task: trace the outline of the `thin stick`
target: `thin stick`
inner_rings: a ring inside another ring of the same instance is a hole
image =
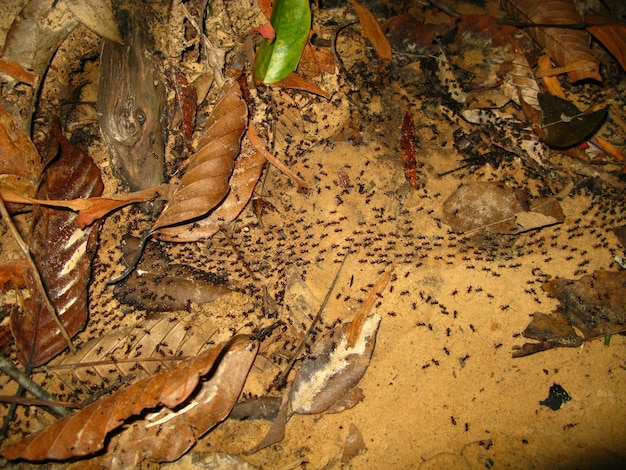
[[[349,247],[328,290],[326,296],[311,323],[298,347],[294,353],[287,366],[275,380],[274,382],[277,388],[280,389],[286,385],[286,379],[298,358],[308,338],[312,333],[323,312],[335,286],[344,265],[350,253],[350,247]]]
[[[16,381],[19,385],[28,391],[41,401],[46,401],[45,408],[56,417],[61,417],[70,413],[72,411],[64,406],[59,405],[55,397],[37,384],[27,375],[23,372],[15,367],[4,355],[0,354],[0,370]],[[20,403],[21,398],[15,397],[15,403]],[[10,401],[8,400],[0,400],[1,401]]]
[[[270,163],[278,168],[293,180],[298,187],[298,192],[308,193],[310,189],[309,185],[304,180],[298,176],[268,151],[262,140],[257,133],[253,124],[248,126],[246,134],[257,151],[261,153]]]
[[[1,215],[19,246],[30,266],[35,283],[41,295],[45,305],[51,313],[54,320],[62,335],[67,343],[70,350],[73,354],[76,353],[76,348],[60,319],[55,308],[51,302],[44,286],[38,269],[32,257],[29,249],[27,245],[20,235],[11,218],[1,197],[0,200],[0,211]]]

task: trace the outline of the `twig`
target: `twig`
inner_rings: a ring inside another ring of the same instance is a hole
[[[5,222],[9,228],[13,236],[30,266],[35,283],[42,297],[44,303],[50,312],[62,335],[66,341],[71,352],[76,354],[76,348],[60,319],[55,308],[51,302],[44,286],[38,269],[32,257],[29,249],[27,245],[20,235],[11,218],[1,197],[0,199],[0,212]]]
[[[38,399],[47,403],[43,407],[55,416],[59,418],[70,414],[71,410],[65,406],[59,405],[55,397],[37,384],[27,375],[15,367],[4,355],[0,354],[0,370],[16,381],[22,387],[28,391]],[[23,403],[24,399],[16,398],[15,403]],[[8,400],[0,400],[1,401],[10,401]]]
[[[335,286],[344,265],[350,253],[350,246],[347,251],[328,290],[328,291],[316,315],[313,319],[302,340],[294,353],[287,366],[274,381],[277,389],[282,389],[286,384],[286,379],[298,358],[308,338],[312,333],[314,329],[321,317],[322,312],[323,312]]]
[[[257,133],[255,127],[251,124],[248,128],[246,134],[256,150],[262,154],[270,163],[278,168],[295,182],[298,187],[298,192],[307,194],[310,190],[310,187],[303,179],[299,177],[268,151],[262,140]]]

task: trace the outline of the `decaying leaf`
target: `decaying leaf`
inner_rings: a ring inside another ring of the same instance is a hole
[[[392,58],[392,50],[389,41],[385,36],[378,22],[368,8],[362,5],[355,0],[351,0],[351,4],[357,13],[365,34],[372,44],[380,60],[386,63],[390,62]]]
[[[410,107],[405,114],[402,126],[401,146],[404,172],[405,178],[414,189],[418,189],[417,163],[415,155],[415,147],[414,124],[413,116]]]
[[[39,433],[31,435],[3,450],[2,455],[9,460],[22,459],[34,461],[43,460],[64,460],[92,454],[104,448],[107,435],[120,426],[129,418],[145,410],[161,405],[172,409],[183,403],[196,391],[201,402],[187,411],[197,410],[191,415],[175,414],[180,421],[170,424],[152,424],[160,429],[154,429],[153,439],[162,428],[170,441],[160,441],[140,440],[131,444],[127,457],[134,461],[146,457],[156,459],[174,459],[181,455],[194,443],[189,440],[199,437],[224,418],[236,400],[258,347],[257,343],[242,336],[238,336],[193,358],[183,361],[174,368],[136,382],[130,386],[90,404],[74,414],[61,419]],[[198,389],[200,378],[214,371],[206,382]],[[143,432],[150,432],[146,422],[133,425],[146,427]],[[119,456],[111,459],[122,458],[121,451]]]
[[[235,80],[216,105],[210,118],[207,129],[199,143],[200,149],[190,157],[178,187],[150,231],[156,235],[161,229],[185,222],[193,222],[171,229],[167,232],[171,238],[177,233],[182,234],[189,231],[195,222],[222,201],[229,191],[229,180],[233,171],[235,159],[239,153],[241,140],[248,121],[247,107],[242,97],[239,84]]]
[[[346,464],[353,458],[363,451],[366,447],[362,434],[354,423],[351,423],[349,427],[349,433],[346,439],[343,450],[341,460],[342,464]]]
[[[445,202],[443,206],[444,220],[456,231],[466,233],[482,229],[494,233],[514,234],[563,222],[564,216],[559,204],[554,198],[537,199],[529,203],[515,191],[491,182],[477,182],[460,186]]]
[[[546,48],[553,60],[560,66],[571,66],[567,76],[574,82],[589,78],[602,81],[599,71],[599,63],[590,50],[590,35],[585,30],[564,28],[552,28],[545,25],[576,25],[584,23],[573,2],[562,0],[547,2],[543,0],[500,0],[503,9],[521,23],[543,25],[539,27],[528,27],[527,31],[541,46]]]
[[[10,113],[0,107],[0,189],[10,189],[28,196],[34,196],[37,186],[37,180],[41,172],[41,159],[37,150],[32,142],[25,132],[18,128]]]
[[[545,170],[551,166],[547,159],[548,149],[533,130],[524,123],[516,119],[511,115],[498,110],[478,109],[469,109],[461,112],[461,116],[470,123],[479,124],[487,127],[492,134],[493,143],[516,155],[522,159],[529,167],[541,170]]]
[[[580,143],[594,133],[605,119],[608,112],[608,106],[589,113],[582,113],[574,104],[567,100],[551,94],[541,93],[538,96],[543,114],[543,129],[545,133],[544,141],[550,146],[560,148],[566,148]]]
[[[585,15],[585,21],[592,24],[585,29],[596,39],[601,42],[604,47],[615,57],[620,64],[623,70],[626,70],[626,25],[623,23],[616,22],[608,18],[601,17],[594,15]]]
[[[538,97],[540,90],[531,68],[518,43],[514,43],[506,59],[510,65],[510,69],[505,75],[503,86],[504,91],[507,96],[518,105],[525,103],[540,112],[540,107]]]
[[[626,270],[616,272],[598,271],[575,280],[560,278],[550,281],[543,286],[545,290],[558,298],[562,308],[550,316],[540,313],[534,314],[533,319],[523,333],[525,337],[537,340],[539,343],[527,343],[514,351],[513,357],[521,357],[541,351],[557,347],[576,347],[588,340],[626,331]]]
[[[114,291],[115,295],[121,302],[126,303],[147,311],[173,311],[187,309],[192,303],[201,304],[211,302],[233,291],[221,283],[216,277],[189,266],[169,262],[165,252],[157,243],[150,243],[145,250],[140,263],[135,271],[122,282],[116,285]],[[129,250],[125,255],[127,262],[135,256],[135,250]],[[127,239],[125,247],[129,246],[131,240]],[[135,239],[136,250],[139,241]]]
[[[252,453],[282,440],[285,433],[285,425],[293,414],[313,414],[325,412],[336,413],[353,407],[365,398],[357,386],[369,365],[374,348],[381,317],[376,314],[368,316],[373,304],[392,277],[393,268],[382,275],[370,292],[367,299],[354,317],[353,321],[330,330],[312,347],[311,354],[303,362],[292,383],[283,396],[277,417],[263,440],[247,453]]]
[[[26,279],[28,274],[29,268],[28,262],[23,259],[18,259],[5,262],[0,265],[0,292],[4,292],[15,289],[21,289],[26,287]]]
[[[446,87],[451,98],[455,101],[462,104],[467,100],[467,96],[460,85],[453,67],[450,63],[442,47],[440,47],[435,57],[436,62],[438,69],[437,75],[440,82]]]
[[[77,214],[69,211],[36,206],[33,212],[33,223],[31,229],[31,252],[56,313],[49,311],[35,287],[31,284],[31,297],[26,299],[24,313],[16,313],[11,316],[11,324],[18,348],[18,358],[25,364],[31,362],[34,366],[43,364],[67,347],[66,341],[58,327],[55,318],[57,314],[71,338],[84,327],[88,316],[87,289],[91,271],[91,260],[95,252],[98,231],[93,227],[81,229],[76,222]],[[55,199],[99,196],[104,189],[99,170],[88,155],[78,147],[71,145],[58,130],[56,136],[62,146],[59,158],[46,168],[37,196],[41,199]]]

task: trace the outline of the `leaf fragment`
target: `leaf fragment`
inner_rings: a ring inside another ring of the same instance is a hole
[[[385,63],[389,63],[392,58],[392,51],[390,43],[384,34],[379,24],[369,9],[359,3],[355,0],[351,0],[351,4],[357,13],[365,34],[372,44],[380,60]]]

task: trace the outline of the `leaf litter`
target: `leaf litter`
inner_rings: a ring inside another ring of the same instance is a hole
[[[577,166],[556,150],[536,147],[543,142],[536,120],[510,102],[495,119],[477,118],[471,133],[454,98],[483,87],[499,87],[497,72],[507,26],[476,27],[485,17],[447,18],[435,39],[429,32],[430,57],[419,57],[394,49],[390,64],[381,68],[357,28],[336,29],[337,9],[313,8],[315,33],[308,40],[346,62],[339,76],[328,70],[311,77],[328,92],[328,101],[281,88],[261,86],[244,91],[258,141],[244,137],[241,154],[257,158],[238,195],[234,182],[240,157],[236,157],[226,197],[235,207],[228,217],[219,215],[206,231],[194,239],[195,224],[185,232],[195,243],[160,244],[168,259],[213,273],[238,291],[209,304],[186,304],[186,310],[130,330],[118,331],[134,346],[122,346],[114,359],[98,359],[85,368],[79,382],[66,381],[67,388],[82,387],[81,396],[114,390],[142,369],[162,370],[181,349],[166,330],[188,339],[187,317],[230,320],[219,336],[255,330],[262,348],[246,381],[245,401],[270,392],[274,411],[279,393],[270,382],[284,362],[314,360],[308,349],[294,354],[311,315],[305,302],[297,320],[291,317],[283,280],[287,265],[296,271],[304,286],[314,286],[354,242],[349,275],[337,287],[333,313],[316,326],[315,337],[340,336],[351,310],[365,302],[363,294],[374,291],[374,281],[394,263],[399,276],[373,298],[374,309],[386,319],[377,333],[376,366],[364,377],[365,403],[339,416],[324,414],[304,434],[296,431],[307,418],[292,419],[277,455],[275,447],[247,457],[253,462],[286,466],[305,457],[319,467],[340,462],[342,450],[328,441],[329,429],[338,443],[346,440],[348,422],[356,422],[368,441],[367,462],[389,465],[414,462],[404,449],[419,449],[421,463],[458,430],[477,442],[483,438],[480,428],[498,437],[495,447],[485,440],[484,451],[500,463],[507,461],[506,454],[492,452],[510,444],[498,421],[478,412],[482,401],[492,402],[494,388],[485,382],[476,402],[468,399],[474,385],[467,376],[495,376],[507,370],[511,332],[523,330],[522,320],[532,304],[550,302],[538,286],[552,277],[578,278],[606,265],[616,245],[605,229],[620,225],[619,180],[613,176],[613,156],[604,157],[604,167],[598,167],[597,153],[577,148]],[[453,234],[441,216],[441,203],[460,186],[487,180],[526,195],[521,204],[556,195],[560,209],[548,216],[536,210],[514,212],[520,232],[489,234],[481,224],[471,236]],[[91,288],[92,318],[77,344],[146,317],[156,314],[120,304],[102,280],[117,271],[121,236],[128,230],[139,237],[155,225],[150,216],[126,207],[106,217]],[[220,53],[207,40],[238,55],[228,34],[222,35],[221,13],[226,9],[230,25],[243,34],[264,21],[253,8],[239,12],[233,3],[217,4],[205,30],[197,26],[204,23],[191,1],[178,19],[186,21],[187,35],[180,40],[173,34],[166,54],[185,43],[184,72],[192,82],[200,70],[210,70],[206,83],[218,82],[221,68],[204,61]],[[420,188],[411,188],[403,175],[401,129],[397,121],[409,104],[416,119],[412,152],[420,169]],[[203,441],[237,452],[254,445],[254,424],[225,422]],[[455,137],[442,122],[451,124],[467,137],[479,136],[488,153],[458,167]],[[172,132],[167,157],[174,184],[184,176],[182,132]],[[306,198],[297,194],[295,185],[260,158],[264,151],[282,161],[309,189]],[[550,371],[560,368],[559,383],[579,371],[601,379],[599,369],[588,369],[586,357],[568,371],[549,356],[538,366]],[[568,96],[581,110],[611,94],[581,96],[596,86],[591,82],[568,89]],[[138,450],[131,441],[142,441],[142,426],[128,444],[113,444],[134,449],[119,462],[135,462],[149,455],[158,459],[169,449]],[[593,133],[619,143],[616,106],[609,107],[607,121]],[[196,139],[221,91],[215,86],[198,109]],[[276,209],[263,214],[263,225],[244,200],[253,193]],[[416,399],[431,410],[418,425],[404,410],[414,408]],[[520,48],[533,72],[537,53],[522,34]],[[529,401],[519,396],[520,409],[514,410],[529,428],[551,426],[536,417],[526,421],[521,403]],[[202,344],[219,340],[210,331],[191,326]],[[381,9],[367,3],[377,21],[403,11]],[[341,386],[339,395],[357,403],[364,396]],[[87,346],[94,356],[117,342],[109,337],[110,342]],[[145,349],[159,354],[133,363],[131,356]],[[111,169],[96,151],[96,160],[110,183]],[[88,368],[97,366],[100,386],[90,385]],[[332,139],[347,127],[359,129],[346,140]],[[528,367],[535,363],[532,357],[518,370],[529,385]],[[177,450],[196,438],[183,430]],[[154,429],[175,419],[151,416]],[[389,423],[409,427],[412,432],[390,432]],[[568,73],[579,65],[570,63],[549,73]],[[74,138],[89,133],[66,123]],[[219,205],[195,221],[208,220],[221,209]],[[37,412],[28,419],[40,424],[46,418]],[[398,82],[402,84],[401,97],[391,98]],[[560,223],[550,225],[558,211],[565,215]],[[274,131],[276,124],[292,130],[284,134]],[[178,110],[186,116],[187,137],[191,112]],[[194,410],[194,403],[185,403],[179,409]],[[357,467],[364,462],[358,455],[351,460]],[[69,368],[74,375],[82,368],[76,363]],[[536,451],[536,442],[530,438],[527,448]],[[510,412],[516,399],[502,405]],[[111,381],[107,368],[121,379]],[[529,387],[512,379],[522,391]],[[540,398],[529,394],[535,407]],[[488,60],[475,60],[481,51]],[[371,387],[372,381],[389,386]],[[455,390],[455,397],[441,391]],[[51,95],[42,93],[42,103]]]

